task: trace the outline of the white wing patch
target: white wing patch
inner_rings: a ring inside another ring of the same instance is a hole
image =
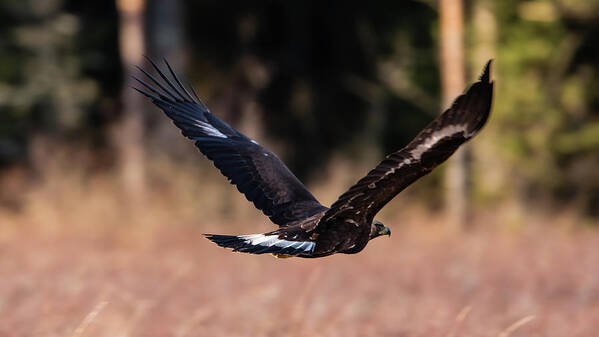
[[[359,227],[359,223],[358,223],[352,219],[346,219],[345,222],[355,225],[357,227]]]
[[[305,253],[312,253],[315,247],[315,243],[307,241],[291,241],[279,239],[277,235],[251,234],[253,235],[243,235],[238,237],[244,240],[246,244],[253,245],[268,247],[274,246],[282,248],[291,248],[302,251]]]
[[[467,129],[467,124],[461,124],[459,125],[450,125],[440,130],[436,131],[429,136],[425,141],[410,152],[413,158],[417,160],[421,158],[422,154],[432,147],[438,142],[442,139],[451,136],[463,131],[464,137],[469,138],[470,135],[466,133]]]
[[[200,128],[203,132],[210,136],[221,138],[228,138],[228,137],[213,126],[210,124],[202,121],[196,120],[194,124],[194,126],[196,126]]]

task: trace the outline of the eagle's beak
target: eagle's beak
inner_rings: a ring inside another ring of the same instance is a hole
[[[391,234],[390,228],[385,226],[384,229],[379,232],[379,235],[388,235],[390,238]]]

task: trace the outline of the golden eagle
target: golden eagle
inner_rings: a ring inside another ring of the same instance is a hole
[[[389,155],[328,208],[320,204],[316,199],[276,155],[216,117],[199,98],[192,87],[189,92],[165,60],[171,79],[166,76],[152,60],[148,59],[162,80],[137,67],[154,84],[135,78],[144,88],[136,90],[146,96],[168,116],[187,138],[193,140],[199,149],[241,193],[278,226],[277,230],[261,234],[239,235],[226,235],[204,234],[207,238],[222,247],[231,248],[235,251],[256,254],[270,253],[278,257],[295,256],[309,258],[322,257],[337,253],[351,254],[360,252],[371,239],[383,235],[390,235],[390,229],[374,218],[383,206],[414,181],[427,174],[447,159],[464,143],[474,136],[484,125],[490,113],[494,83],[490,79],[490,60],[486,65],[479,81],[475,83],[462,95],[456,98],[451,107],[435,119],[404,148]]]

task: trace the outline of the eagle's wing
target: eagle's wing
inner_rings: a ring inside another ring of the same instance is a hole
[[[162,109],[187,138],[194,140],[196,145],[205,156],[212,160],[214,164],[247,199],[279,226],[286,226],[289,222],[297,221],[327,209],[318,202],[315,198],[274,153],[269,151],[216,117],[206,107],[191,87],[195,100],[175,74],[169,64],[165,61],[174,83],[159,69],[155,63],[148,59],[163,81],[157,79],[142,69],[138,67],[157,87],[140,79],[135,78],[145,89],[133,88],[151,99],[153,103]]]
[[[400,192],[416,180],[432,171],[435,167],[447,159],[464,143],[474,136],[484,125],[489,115],[492,100],[493,84],[490,80],[489,76],[491,60],[486,66],[479,82],[474,83],[465,94],[461,95],[453,102],[452,106],[435,119],[423,130],[404,148],[389,155],[379,164],[346,192],[340,196],[323,218],[325,222],[338,217],[355,220],[359,223],[370,225],[371,221],[381,208]]]

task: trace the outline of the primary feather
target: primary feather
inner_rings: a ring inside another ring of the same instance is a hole
[[[184,136],[195,141],[195,144],[206,157],[213,161],[214,165],[236,186],[241,193],[276,224],[283,226],[326,209],[314,197],[283,163],[277,156],[216,117],[206,107],[197,97],[193,98],[172,70],[169,64],[165,62],[175,83],[168,78],[153,61],[148,59],[162,81],[140,68],[143,74],[154,84],[135,78],[145,89],[134,88],[151,99],[155,105],[162,109],[165,113],[181,131]]]

